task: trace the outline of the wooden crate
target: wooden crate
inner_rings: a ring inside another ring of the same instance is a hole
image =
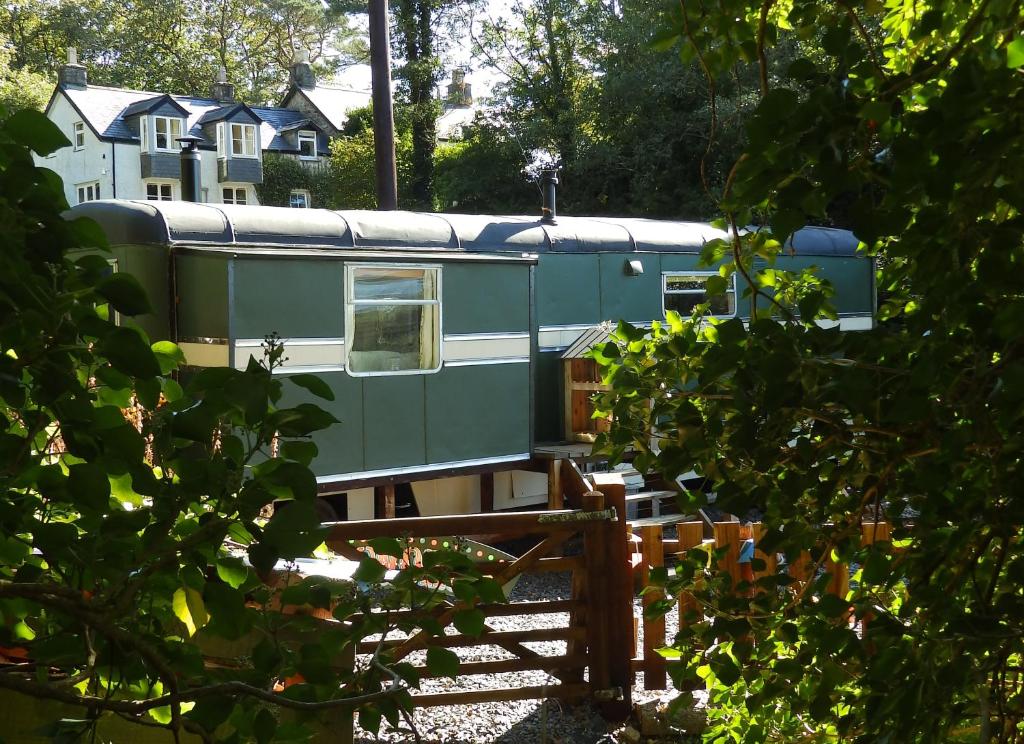
[[[611,420],[607,418],[593,419],[595,407],[592,398],[596,393],[608,391],[610,387],[601,383],[601,376],[595,361],[587,358],[571,358],[562,360],[564,379],[564,436],[567,441],[593,441],[598,433],[608,431]]]

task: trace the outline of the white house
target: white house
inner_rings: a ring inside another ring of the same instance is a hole
[[[262,159],[267,152],[282,153],[314,166],[328,155],[328,139],[341,131],[347,112],[370,103],[369,92],[318,85],[308,61],[301,58],[291,66],[289,87],[279,107],[250,107],[234,100],[234,86],[226,81],[223,69],[212,87],[209,99],[89,85],[85,66],[78,64],[74,50],[70,50],[68,64],[61,67],[57,86],[45,110],[48,117],[66,133],[72,144],[37,162],[61,175],[69,204],[105,198],[172,200],[181,198],[180,144],[175,139],[188,134],[200,138],[202,202],[258,205],[255,185],[263,182]],[[309,192],[293,191],[289,204],[294,207],[311,207]]]

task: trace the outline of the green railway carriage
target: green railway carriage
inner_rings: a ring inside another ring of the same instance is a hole
[[[343,422],[320,434],[314,470],[324,494],[346,493],[348,518],[372,516],[374,487],[406,483],[424,514],[526,505],[547,499],[547,479],[536,459],[538,443],[560,441],[564,430],[561,354],[581,336],[606,319],[648,323],[671,308],[683,310],[704,299],[702,285],[709,272],[697,266],[702,243],[721,234],[707,225],[646,220],[560,217],[554,225],[530,218],[358,211],[299,210],[167,202],[96,201],[75,207],[72,214],[89,216],[101,224],[114,247],[117,270],[134,273],[148,291],[156,312],[138,321],[152,337],[177,341],[191,366],[244,366],[271,332],[284,339],[287,362],[277,373],[315,372],[329,383],[337,396],[327,407]],[[837,289],[836,301],[844,327],[870,327],[874,302],[872,262],[855,252],[856,240],[843,231],[813,228],[797,234],[786,268],[816,264]],[[724,316],[737,313],[734,289],[714,308]]]

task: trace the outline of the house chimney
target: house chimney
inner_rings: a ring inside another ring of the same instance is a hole
[[[452,81],[448,86],[445,104],[450,107],[468,107],[472,105],[471,85],[465,82],[465,71],[460,69],[454,69],[452,72]]]
[[[316,86],[316,80],[315,75],[309,62],[309,57],[308,52],[304,49],[296,49],[294,55],[292,64],[290,67],[290,83],[302,89],[314,89]]]
[[[77,49],[74,47],[68,47],[68,59],[67,63],[59,68],[58,79],[58,84],[68,87],[85,89],[87,86],[87,72],[86,67],[78,63]]]
[[[211,98],[212,98],[224,103],[229,103],[234,101],[235,90],[233,85],[227,81],[227,75],[225,67],[223,65],[218,68],[217,76],[211,88]]]

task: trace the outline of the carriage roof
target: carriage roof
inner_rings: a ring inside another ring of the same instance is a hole
[[[357,249],[517,254],[629,252],[698,253],[705,242],[727,234],[705,223],[629,218],[585,217],[559,217],[556,225],[544,224],[537,217],[422,213],[399,211],[297,209],[168,202],[108,200],[89,202],[75,207],[71,214],[91,217],[101,224],[113,244],[178,244],[243,249],[256,246],[283,252],[303,248],[352,250]],[[848,231],[824,227],[807,227],[795,233],[788,245],[799,255],[855,255],[859,241]]]

